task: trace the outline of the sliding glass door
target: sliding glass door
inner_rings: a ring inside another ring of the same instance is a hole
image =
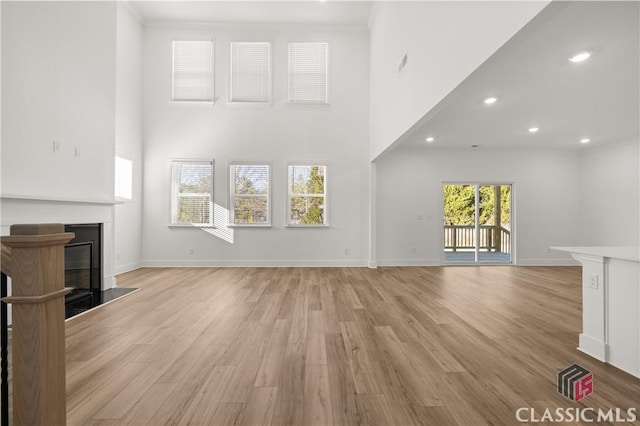
[[[445,263],[511,263],[511,236],[512,232],[511,207],[512,189],[510,184],[487,184],[468,183],[464,184],[443,184],[444,239],[443,244]]]

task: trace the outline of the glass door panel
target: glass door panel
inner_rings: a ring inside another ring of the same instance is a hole
[[[444,224],[444,259],[446,263],[511,263],[511,185],[461,184],[444,184],[443,188]]]

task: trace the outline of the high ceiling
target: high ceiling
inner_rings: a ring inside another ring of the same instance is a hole
[[[145,22],[160,22],[175,21],[197,23],[208,23],[276,24],[353,25],[365,28],[368,23],[371,10],[371,1],[330,1],[308,0],[284,1],[245,1],[241,0],[227,1],[218,0],[214,1],[134,1],[130,2],[137,10]]]
[[[481,148],[549,148],[572,149],[638,138],[640,109],[639,2],[586,1],[568,2],[553,2],[428,113],[396,146],[413,149],[468,148],[476,144]],[[291,1],[135,1],[131,1],[145,22],[202,22],[255,24],[348,25],[366,28],[370,18],[372,2],[364,1],[305,0]],[[571,63],[567,58],[580,51],[591,51],[593,56],[581,63]],[[497,101],[491,106],[482,102],[488,97],[496,97]],[[540,130],[533,134],[527,130],[537,126]],[[424,141],[429,135],[435,139],[431,144]],[[591,139],[587,145],[579,142],[584,138]]]
[[[549,148],[572,149],[634,139],[638,140],[640,123],[639,22],[639,2],[596,2],[554,2],[546,8],[435,107],[399,146],[417,149],[486,147],[513,148]],[[589,51],[593,55],[582,63],[572,63],[567,59],[580,51]],[[487,105],[483,101],[491,96],[498,99],[493,105]],[[540,128],[534,134],[527,130],[533,127]],[[425,142],[428,136],[435,138],[432,143]],[[590,139],[587,144],[580,143],[581,139]]]

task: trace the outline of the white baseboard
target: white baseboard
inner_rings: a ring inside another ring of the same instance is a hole
[[[136,261],[138,262],[134,262],[122,265],[117,265],[115,268],[115,275],[117,275],[132,271],[138,269],[142,267],[142,262],[140,261]]]
[[[583,334],[579,334],[579,346],[577,349],[584,353],[593,357],[603,362],[607,362],[606,355],[606,344],[599,340],[590,336]]]
[[[572,259],[540,259],[530,258],[528,259],[517,259],[517,266],[580,266],[580,263]]]
[[[443,263],[439,260],[429,259],[379,259],[377,262],[377,266],[406,266],[410,267],[425,266],[439,266]]]
[[[140,267],[243,267],[367,267],[369,263],[365,260],[354,259],[352,260],[270,260],[248,259],[243,259],[239,260],[143,260]]]
[[[103,287],[101,290],[103,291],[116,287],[116,280],[115,276],[111,275],[105,275],[103,278]]]

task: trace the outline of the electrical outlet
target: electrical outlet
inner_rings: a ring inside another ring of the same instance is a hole
[[[61,147],[59,142],[54,141],[53,140],[52,145],[53,152],[59,152]]]
[[[192,248],[189,249],[189,254],[192,255],[195,253],[195,250]]]
[[[416,248],[412,248],[412,253],[415,254],[417,253],[417,249]]]
[[[344,254],[347,255],[348,255],[350,251],[349,248],[344,248]]]
[[[590,274],[588,277],[588,284],[589,288],[596,289],[598,289],[598,276],[594,274]]]

